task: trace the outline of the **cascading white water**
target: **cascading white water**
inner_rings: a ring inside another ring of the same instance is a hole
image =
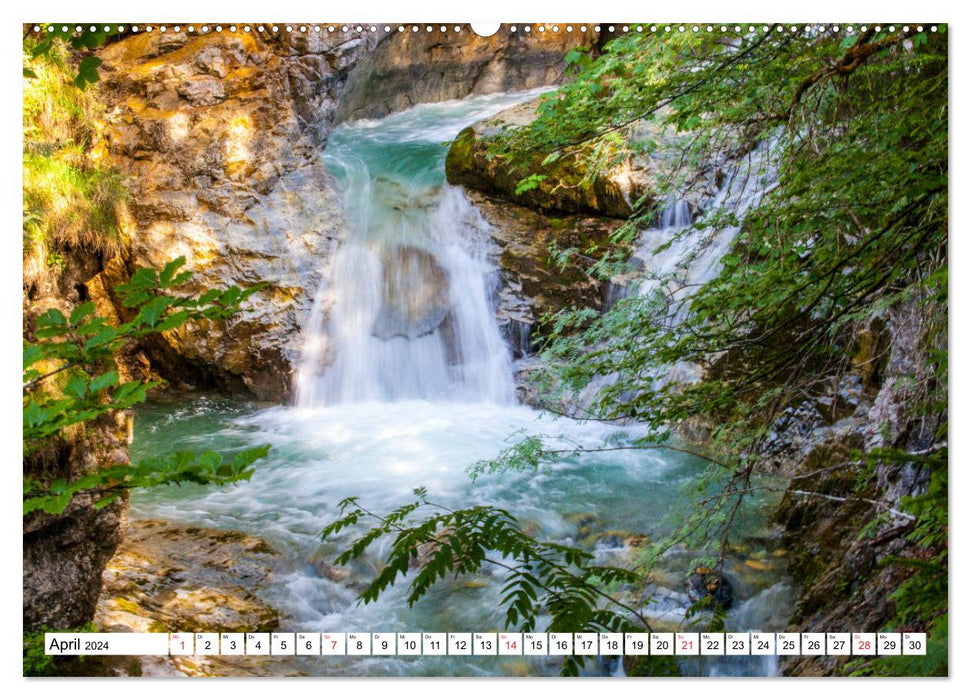
[[[705,210],[711,214],[732,213],[736,224],[693,228],[689,204],[685,199],[674,197],[660,211],[656,225],[642,231],[634,254],[644,271],[644,279],[637,284],[614,290],[617,296],[637,296],[645,299],[656,294],[664,294],[668,306],[662,322],[675,331],[688,315],[688,302],[698,288],[716,278],[723,268],[722,260],[729,251],[739,232],[746,213],[758,204],[764,196],[777,186],[776,169],[773,162],[774,142],[766,142],[754,149],[744,160],[733,166],[718,191],[705,204]],[[700,367],[696,363],[681,361],[656,372],[652,385],[655,390],[670,383],[687,384],[700,380]],[[581,406],[587,407],[605,387],[619,380],[617,373],[593,379],[578,397]]]
[[[442,179],[443,141],[453,137],[464,125],[530,96],[526,94],[487,97],[456,111],[455,105],[424,105],[375,123],[365,121],[343,126],[333,133],[324,157],[345,188],[348,234],[337,250],[328,277],[317,296],[305,333],[304,348],[296,382],[297,405],[304,407],[354,402],[431,398],[508,403],[514,399],[509,352],[499,332],[491,304],[494,272],[488,259],[488,226],[460,189],[446,185]]]
[[[766,143],[752,151],[746,159],[734,167],[705,209],[711,213],[732,212],[738,224],[718,227],[712,226],[696,229],[690,228],[692,220],[688,204],[684,199],[675,199],[661,211],[660,226],[642,231],[635,256],[641,259],[647,272],[647,279],[641,283],[637,293],[643,298],[661,290],[673,300],[684,302],[701,286],[717,277],[723,267],[721,261],[728,252],[739,232],[746,213],[760,202],[763,197],[776,186],[776,176],[771,157],[774,143]],[[684,320],[687,311],[685,303],[680,303],[668,320],[674,327]]]

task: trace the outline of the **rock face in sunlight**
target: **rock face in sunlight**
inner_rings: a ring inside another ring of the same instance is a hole
[[[228,35],[146,34],[132,36],[101,51],[103,75],[109,108],[105,128],[110,157],[128,177],[133,203],[126,228],[131,244],[119,281],[139,266],[161,267],[166,261],[184,254],[198,290],[217,286],[266,284],[237,319],[225,324],[181,328],[150,348],[153,362],[169,379],[217,385],[230,390],[246,390],[261,399],[282,400],[289,395],[291,365],[299,350],[299,331],[342,225],[339,195],[320,157],[349,68],[372,47],[371,37],[316,34],[282,35],[266,39],[236,32]]]
[[[160,520],[134,520],[124,543],[107,565],[104,575],[104,587],[94,621],[105,631],[142,632],[190,629],[196,631],[269,631],[279,626],[279,614],[253,592],[264,583],[277,563],[278,555],[261,539],[234,531],[176,527]]]
[[[435,26],[429,33],[423,25],[417,33],[410,26],[384,37],[373,52],[356,66],[349,77],[345,94],[337,111],[337,121],[378,118],[420,103],[457,99],[471,95],[530,89],[560,83],[564,77],[567,67],[562,58],[570,49],[580,45],[596,43],[597,39],[592,33],[553,31],[549,26],[531,25],[528,34],[520,24],[517,32],[511,32],[507,24],[491,37],[480,37],[463,25],[459,33],[451,26]]]
[[[232,632],[272,631],[280,627],[280,614],[253,592],[266,583],[281,558],[264,540],[231,530],[215,530],[197,527],[178,527],[161,520],[135,520],[126,534],[126,538],[103,572],[104,584],[94,618],[95,625],[105,632],[153,632],[182,630]],[[129,666],[134,665],[139,675],[162,676],[260,675],[268,672],[267,664],[249,657],[148,657],[121,659],[126,664],[110,666],[106,675],[132,675]]]

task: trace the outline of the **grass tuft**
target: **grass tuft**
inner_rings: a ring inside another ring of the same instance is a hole
[[[40,283],[62,265],[65,251],[82,249],[111,256],[121,251],[120,230],[117,207],[129,197],[122,176],[104,161],[105,149],[100,129],[104,112],[97,84],[81,91],[73,83],[72,58],[63,46],[37,59],[31,56],[31,42],[30,38],[24,44],[24,68],[31,71],[24,76],[23,149],[23,239],[24,285]]]

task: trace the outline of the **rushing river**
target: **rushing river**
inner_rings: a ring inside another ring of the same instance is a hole
[[[336,252],[314,306],[297,381],[297,405],[269,407],[200,396],[160,401],[138,410],[132,452],[136,458],[177,449],[231,450],[268,443],[273,447],[250,481],[223,488],[162,488],[133,495],[133,514],[182,524],[239,530],[265,538],[283,556],[281,566],[257,593],[285,614],[285,631],[486,631],[504,627],[500,606],[501,571],[443,582],[412,609],[406,604],[404,583],[371,605],[358,605],[355,596],[380,562],[380,549],[336,576],[332,559],[350,539],[321,543],[318,531],[338,516],[337,502],[354,495],[372,511],[384,512],[414,499],[412,489],[423,485],[432,500],[453,507],[488,503],[511,511],[536,536],[584,546],[608,563],[631,563],[638,553],[627,546],[635,534],[656,542],[672,529],[689,502],[682,490],[705,469],[702,460],[669,450],[621,451],[566,457],[549,470],[469,478],[465,468],[477,460],[491,458],[525,433],[546,435],[551,445],[567,449],[599,446],[606,440],[639,435],[638,428],[556,418],[516,404],[511,362],[491,312],[495,271],[488,255],[488,227],[460,191],[444,182],[445,144],[465,125],[531,96],[508,94],[414,108],[379,121],[358,122],[335,129],[324,156],[345,192],[349,233]],[[771,503],[755,501],[740,520],[742,547],[728,559],[738,599],[725,624],[730,631],[783,629],[792,592],[782,577],[785,558],[765,517]],[[556,658],[341,657],[295,660],[303,672],[320,675],[547,675],[559,671]],[[677,549],[664,559],[655,600],[646,615],[673,630],[685,611],[684,580],[694,553]],[[693,674],[771,674],[774,658],[684,662],[683,672]],[[610,673],[609,664],[593,664],[590,672]]]

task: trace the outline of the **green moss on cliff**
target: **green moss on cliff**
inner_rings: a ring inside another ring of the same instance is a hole
[[[95,86],[82,91],[75,86],[71,55],[59,44],[41,58],[32,58],[33,42],[29,38],[24,47],[24,66],[32,75],[24,77],[23,146],[23,241],[25,283],[31,283],[47,276],[51,270],[63,266],[66,251],[81,248],[97,253],[112,255],[120,250],[120,229],[116,207],[128,197],[120,175],[105,162],[106,155],[99,124],[104,109]]]
[[[452,143],[446,158],[446,177],[450,183],[463,185],[542,212],[563,212],[625,218],[633,213],[637,201],[643,197],[648,183],[643,173],[635,176],[630,165],[631,149],[627,140],[619,134],[610,134],[584,144],[569,155],[552,158],[549,153],[537,150],[514,161],[506,153],[506,143],[512,128],[534,117],[535,103],[527,103],[502,112],[492,119],[477,123],[461,131]]]

